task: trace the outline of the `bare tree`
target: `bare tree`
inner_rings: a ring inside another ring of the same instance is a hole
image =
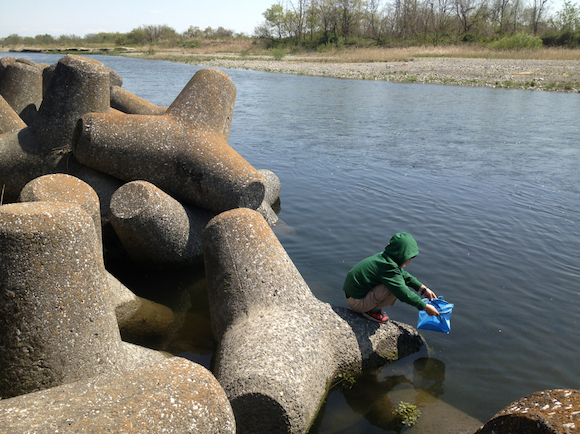
[[[307,0],[288,0],[289,5],[292,10],[292,14],[290,16],[292,19],[292,23],[295,30],[295,34],[298,40],[301,41],[304,30],[306,17],[307,5]]]
[[[538,29],[540,23],[544,17],[549,0],[531,0],[531,5],[529,9],[531,30],[534,35],[537,35]]]
[[[442,36],[448,32],[450,25],[452,6],[451,0],[430,0],[431,16],[431,22],[434,41],[433,41],[436,45],[440,43]]]

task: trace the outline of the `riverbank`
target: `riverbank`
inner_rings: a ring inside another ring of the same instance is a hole
[[[580,93],[580,50],[572,50],[548,48],[531,51],[502,51],[473,47],[412,47],[383,49],[379,48],[351,48],[343,50],[330,50],[323,52],[302,52],[291,54],[264,49],[250,44],[236,46],[221,43],[197,48],[175,48],[143,47],[139,49],[125,47],[75,48],[56,48],[46,49],[18,47],[13,56],[18,57],[19,50],[31,50],[63,54],[72,53],[82,55],[92,54],[115,55],[156,60],[160,60],[230,69],[241,69],[298,75],[319,76],[346,79],[390,81],[404,83],[441,84]]]
[[[398,60],[363,62],[341,62],[329,57],[286,56],[278,60],[268,56],[254,56],[247,58],[239,55],[222,53],[202,54],[159,52],[150,54],[134,52],[121,54],[125,56],[154,59],[232,69],[241,69],[300,75],[331,77],[343,79],[376,80],[406,83],[441,84],[552,91],[580,93],[580,60],[545,59],[466,58],[456,57],[411,57]]]

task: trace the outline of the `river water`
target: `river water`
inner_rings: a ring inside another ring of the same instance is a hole
[[[412,383],[418,388],[428,389],[436,398],[483,422],[511,402],[533,392],[553,388],[580,388],[580,370],[578,363],[580,304],[580,95],[529,91],[344,80],[226,69],[238,88],[229,144],[258,169],[271,169],[282,182],[280,225],[274,230],[315,295],[324,302],[346,306],[341,289],[345,274],[358,260],[382,250],[392,234],[403,231],[413,234],[421,252],[407,270],[437,293],[455,304],[450,335],[422,331],[429,345],[429,354],[418,354],[372,373],[370,396],[390,384]],[[124,88],[158,105],[169,105],[197,70],[202,67],[165,62],[94,56],[124,76]],[[354,394],[337,388],[330,395],[311,433],[372,433],[398,431],[369,417]],[[401,303],[388,312],[392,319],[416,325],[417,310]],[[20,54],[38,62],[55,63],[60,55]],[[417,380],[417,366],[428,361],[436,372]]]

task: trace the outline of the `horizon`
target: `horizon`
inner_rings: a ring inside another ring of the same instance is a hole
[[[167,25],[180,34],[188,30],[189,26],[198,27],[202,30],[208,27],[215,29],[222,27],[251,37],[256,27],[264,22],[263,12],[274,4],[277,0],[250,0],[242,3],[237,0],[215,0],[211,6],[206,3],[183,0],[166,0],[162,2],[155,0],[123,0],[119,1],[109,0],[102,0],[99,7],[86,11],[71,0],[55,0],[50,3],[39,0],[28,0],[26,9],[13,2],[3,6],[0,18],[0,39],[15,34],[21,37],[33,37],[47,34],[56,38],[62,35],[84,37],[89,34],[108,33],[127,33],[142,26],[155,25]],[[552,0],[548,12],[553,13],[562,8],[564,0]]]
[[[33,37],[46,34],[55,37],[63,35],[72,35],[84,37],[88,34],[101,33],[128,33],[137,27],[151,25],[166,25],[183,34],[190,26],[198,27],[203,30],[208,27],[215,29],[221,27],[251,36],[255,27],[264,21],[263,12],[274,4],[277,0],[252,0],[241,2],[237,0],[215,0],[210,6],[207,2],[180,0],[166,0],[162,2],[155,0],[101,0],[97,7],[89,7],[70,0],[55,0],[51,2],[36,0],[29,0],[24,7],[16,2],[4,3],[0,17],[0,39],[16,33],[22,37]]]

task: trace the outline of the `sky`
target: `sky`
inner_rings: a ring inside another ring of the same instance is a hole
[[[55,37],[72,34],[83,37],[88,33],[111,32],[126,33],[142,25],[168,25],[180,33],[195,25],[201,29],[222,27],[240,33],[253,34],[254,28],[264,21],[263,12],[274,4],[276,0],[101,0],[94,1],[76,0],[0,0],[0,39],[15,33],[21,36],[35,36],[41,34],[48,34]]]

